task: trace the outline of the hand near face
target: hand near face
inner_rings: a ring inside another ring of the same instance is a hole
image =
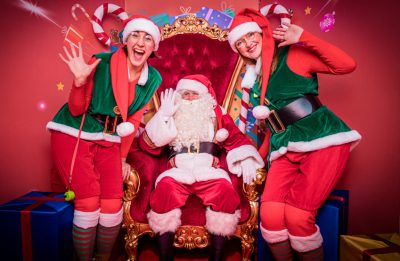
[[[273,38],[279,41],[280,41],[278,47],[281,47],[293,44],[298,43],[302,33],[304,29],[297,25],[284,23],[283,25],[287,26],[287,28],[283,27],[277,27],[272,33]]]
[[[178,109],[180,104],[175,102],[175,91],[172,89],[168,89],[161,93],[161,105],[159,109],[159,111],[164,117],[168,118],[173,116]]]
[[[96,67],[101,60],[102,59],[97,59],[94,63],[90,64],[88,64],[84,61],[81,43],[79,43],[78,50],[78,55],[76,52],[75,48],[70,43],[71,50],[71,54],[64,45],[64,50],[66,58],[60,53],[59,54],[61,60],[65,62],[74,76],[74,84],[76,87],[80,87],[86,83],[87,78]]]

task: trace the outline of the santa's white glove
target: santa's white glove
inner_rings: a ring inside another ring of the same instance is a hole
[[[171,88],[170,88],[161,93],[161,105],[158,111],[165,120],[167,120],[175,114],[175,113],[178,109],[180,104],[176,104],[175,101],[175,91]]]
[[[126,180],[128,178],[131,171],[131,165],[126,162],[126,158],[122,158],[122,174],[123,180]]]
[[[243,181],[245,184],[249,184],[255,179],[256,175],[256,166],[254,160],[251,158],[247,158],[243,160],[240,163],[242,169]]]

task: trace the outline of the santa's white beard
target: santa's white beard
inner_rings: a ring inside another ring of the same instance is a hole
[[[175,123],[178,133],[177,137],[171,144],[176,151],[180,151],[182,147],[189,147],[192,145],[197,148],[200,142],[208,141],[212,141],[214,133],[213,124],[215,115],[214,112],[214,108],[216,104],[214,98],[208,93],[202,95],[199,99],[191,101],[181,99],[178,95],[178,100],[180,100],[181,104],[174,116]]]

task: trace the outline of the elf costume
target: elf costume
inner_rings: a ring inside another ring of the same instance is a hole
[[[75,193],[75,208],[73,224],[73,237],[76,251],[80,260],[91,260],[96,239],[97,237],[97,255],[107,258],[111,251],[122,221],[122,200],[123,192],[122,167],[121,160],[126,157],[143,115],[151,98],[161,83],[161,77],[157,70],[150,66],[145,61],[139,79],[128,82],[128,61],[126,51],[121,47],[114,53],[106,53],[96,54],[89,63],[93,63],[96,59],[101,58],[100,62],[87,80],[85,85],[79,87],[73,86],[70,94],[68,103],[61,108],[51,122],[46,125],[51,131],[52,152],[55,164],[59,171],[66,186],[70,186]],[[124,34],[124,43],[132,31],[144,31],[152,36],[157,50],[160,37],[159,28],[149,19],[139,16],[133,16],[125,21]],[[71,162],[74,162],[73,172],[70,176]],[[76,143],[78,148],[74,154]]]
[[[350,146],[354,147],[361,138],[359,133],[351,129],[318,100],[318,86],[317,73],[342,74],[348,73],[356,69],[354,60],[338,48],[304,31],[301,35],[298,45],[293,45],[276,50],[269,22],[262,14],[254,10],[244,9],[234,18],[228,38],[233,50],[237,52],[235,42],[248,33],[253,32],[262,33],[262,53],[255,65],[249,65],[245,78],[251,80],[252,87],[250,93],[254,103],[261,105],[254,108],[253,113],[257,119],[267,119],[271,130],[271,138],[266,137],[260,149],[261,154],[270,164],[265,188],[261,201],[261,231],[277,260],[292,260],[292,249],[296,250],[305,259],[311,256],[322,261],[322,238],[318,228],[315,224],[315,213],[333,189],[341,175],[349,154]],[[274,52],[278,55],[276,67],[270,75]]]

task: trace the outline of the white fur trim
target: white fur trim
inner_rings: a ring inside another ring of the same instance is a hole
[[[148,79],[148,66],[147,62],[145,62],[140,75],[138,82],[139,85],[144,86],[146,83]]]
[[[253,87],[255,83],[257,78],[256,67],[257,66],[249,64],[247,65],[246,66],[246,71],[241,83],[241,87],[243,88],[247,88],[249,89]]]
[[[186,184],[192,184],[196,182],[212,180],[217,179],[225,179],[231,183],[231,181],[227,172],[220,168],[215,168],[212,166],[213,162],[213,157],[211,154],[203,153],[195,154],[197,153],[181,153],[176,156],[175,159],[176,168],[172,168],[164,172],[156,178],[156,185],[165,177],[171,177],[177,181]]]
[[[223,107],[219,105],[217,106],[220,106],[222,114],[222,115],[226,115],[227,114],[227,110]],[[214,115],[215,115],[215,114],[214,113]]]
[[[262,29],[260,28],[256,22],[245,22],[247,23],[243,23],[235,27],[229,32],[228,36],[228,40],[234,52],[238,52],[235,46],[236,41],[240,39],[243,36],[250,32],[257,32],[262,33]]]
[[[263,120],[269,117],[270,111],[268,107],[267,106],[259,105],[257,106],[255,106],[252,111],[254,117],[259,120]]]
[[[200,94],[208,93],[208,88],[203,84],[198,81],[190,79],[183,79],[179,80],[176,87],[176,91],[187,90],[198,92]]]
[[[155,44],[155,49],[153,50],[157,51],[159,46],[160,38],[160,31],[158,27],[155,23],[148,19],[144,18],[136,18],[128,22],[124,28],[123,33],[123,43],[126,44],[129,34],[134,31],[143,31],[147,33],[152,36],[153,39]]]
[[[160,112],[157,112],[146,125],[145,128],[147,134],[150,139],[157,147],[161,147],[166,145],[173,141],[176,137],[177,135],[177,131],[173,118],[171,117],[165,122]]]
[[[87,212],[76,210],[74,210],[74,213],[73,224],[80,228],[86,229],[88,228],[95,227],[99,224],[100,209],[97,210],[92,212]]]
[[[334,134],[320,138],[307,142],[289,142],[287,147],[282,147],[275,151],[271,152],[270,161],[272,161],[284,155],[287,151],[300,152],[307,152],[321,149],[326,148],[331,146],[340,145],[352,142],[351,149],[352,149],[357,145],[361,138],[361,136],[356,130],[352,130],[347,132],[342,132]]]
[[[245,159],[250,157],[254,160],[256,169],[265,167],[264,166],[264,162],[262,158],[255,147],[252,145],[243,145],[239,147],[232,150],[228,152],[226,159],[229,170],[232,173],[238,175],[242,174],[242,170],[240,164],[241,161]]]
[[[215,139],[219,142],[223,142],[224,141],[228,138],[229,134],[228,130],[224,128],[222,128],[218,130],[215,135]]]
[[[107,134],[102,132],[92,133],[91,133],[83,131],[81,133],[81,139],[86,140],[104,140],[112,142],[119,143],[121,142],[121,138],[118,136]],[[67,134],[71,136],[78,137],[79,129],[76,129],[66,125],[50,121],[47,125],[46,128],[52,130],[58,131]]]
[[[299,252],[307,252],[318,248],[322,245],[323,241],[322,235],[321,235],[319,227],[316,224],[317,230],[313,235],[303,237],[299,236],[294,236],[289,233],[290,242],[293,249]]]
[[[223,236],[228,236],[233,235],[235,231],[238,223],[239,223],[240,219],[240,210],[237,210],[232,214],[221,212],[219,212],[213,211],[209,206],[206,211],[206,228],[211,234]]]
[[[121,224],[123,217],[123,209],[121,206],[121,209],[116,213],[108,214],[110,213],[100,213],[99,222],[99,224],[105,227],[113,227],[118,225]]]
[[[165,213],[159,214],[155,212],[151,209],[147,215],[147,216],[149,223],[149,225],[154,232],[156,233],[160,233],[160,236],[161,235],[167,232],[175,232],[177,228],[181,225],[181,216],[182,212],[180,208],[177,208]]]
[[[266,242],[271,243],[275,243],[282,242],[288,239],[289,237],[288,231],[289,230],[285,229],[278,231],[271,231],[266,229],[260,225],[260,228],[262,236]]]
[[[117,134],[121,137],[125,137],[128,136],[134,132],[134,128],[135,129],[133,124],[129,122],[123,122],[119,124],[118,123],[116,130]]]

